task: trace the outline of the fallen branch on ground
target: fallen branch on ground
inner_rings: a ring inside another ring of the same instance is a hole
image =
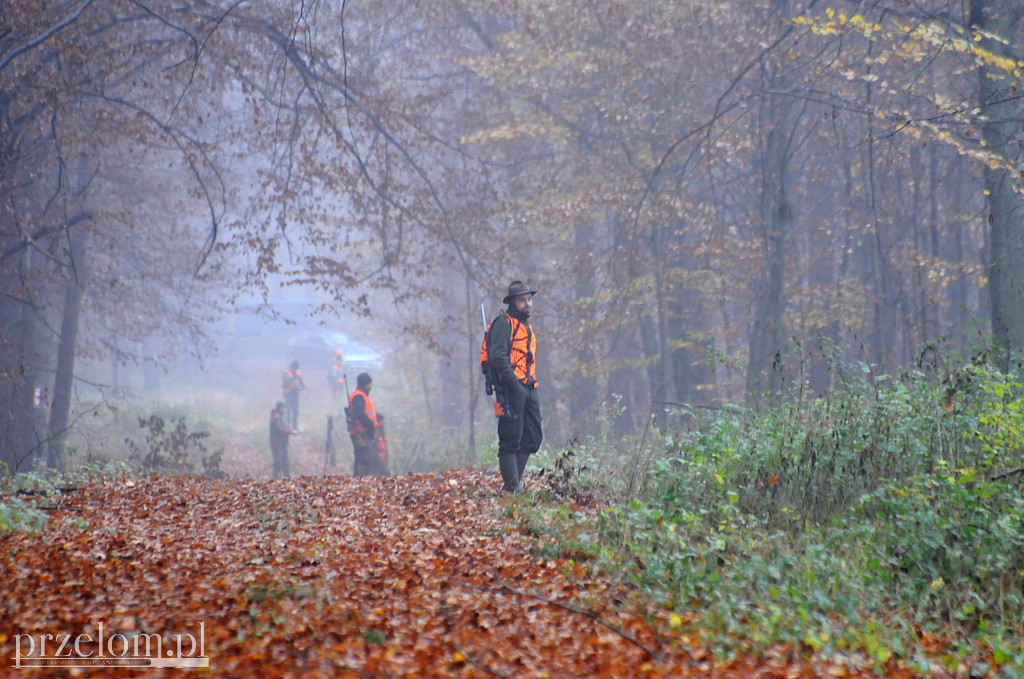
[[[530,597],[546,603],[590,618],[614,632],[643,650],[654,659],[660,662],[664,662],[665,658],[654,650],[650,649],[627,632],[619,628],[592,611],[554,600],[532,593],[518,590],[504,583],[501,588],[493,591],[513,593],[519,596]]]

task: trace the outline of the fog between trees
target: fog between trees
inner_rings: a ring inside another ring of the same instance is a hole
[[[483,305],[490,321],[510,280],[520,277],[539,289],[535,309],[547,443],[555,448],[610,427],[617,436],[642,430],[652,413],[669,409],[671,426],[685,426],[685,408],[828,394],[833,360],[884,375],[947,354],[989,350],[1007,368],[1024,342],[1022,206],[1020,193],[1022,12],[1016,2],[661,2],[167,2],[14,0],[0,8],[0,249],[0,450],[9,470],[67,463],[68,432],[82,462],[81,427],[176,398],[223,420],[219,426],[254,432],[244,442],[258,449],[293,331],[327,326],[371,343],[385,356],[376,394],[413,466],[469,464],[494,435],[477,363]],[[237,320],[253,304],[280,311],[297,298],[309,307],[275,321],[255,344],[239,340]],[[311,418],[338,412],[334,403],[310,392]]]

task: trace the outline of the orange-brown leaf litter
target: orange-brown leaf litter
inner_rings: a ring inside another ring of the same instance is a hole
[[[477,470],[380,478],[308,477],[282,481],[218,480],[181,476],[112,477],[85,484],[53,501],[46,531],[1,538],[3,604],[0,613],[0,676],[225,677],[759,677],[873,676],[870,670],[810,662],[796,653],[774,652],[757,659],[719,661],[669,622],[667,611],[645,610],[616,585],[589,578],[573,561],[537,557],[536,540],[519,534],[499,505],[530,500],[500,496],[495,475]],[[134,639],[163,639],[168,656],[175,633],[200,640],[209,668],[14,668],[16,644],[53,634],[46,655],[55,655],[52,645],[67,637],[63,658],[73,655],[71,643],[81,637],[83,654],[94,649],[102,623],[109,653],[124,653]]]

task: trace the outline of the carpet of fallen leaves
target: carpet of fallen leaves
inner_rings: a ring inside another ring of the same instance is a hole
[[[717,661],[698,646],[665,611],[642,610],[612,584],[589,579],[573,561],[537,557],[536,539],[519,534],[500,505],[531,500],[499,495],[497,477],[481,470],[368,479],[334,476],[275,481],[215,480],[192,477],[111,477],[84,485],[51,501],[49,528],[37,534],[20,534],[1,539],[3,604],[0,614],[1,676],[69,676],[66,669],[12,669],[15,634],[96,634],[98,622],[125,635],[195,632],[201,622],[210,669],[76,669],[77,676],[356,677],[868,677],[872,670],[835,663],[810,662],[783,649],[756,659]]]

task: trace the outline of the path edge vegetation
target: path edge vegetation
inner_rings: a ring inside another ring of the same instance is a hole
[[[537,549],[584,564],[591,575],[621,580],[650,611],[671,610],[671,621],[722,658],[787,650],[873,668],[878,674],[897,666],[929,675],[1024,677],[1024,387],[1020,367],[1004,373],[983,352],[964,360],[931,357],[898,374],[879,374],[871,364],[833,365],[834,389],[825,399],[800,393],[799,379],[785,398],[763,408],[687,409],[686,425],[671,433],[656,426],[662,413],[652,412],[652,425],[638,440],[612,443],[607,440],[573,441],[547,469],[544,493],[573,502],[515,504],[506,510],[527,534],[546,536]]]
[[[722,658],[787,651],[884,671],[898,665],[926,676],[941,672],[972,676],[1024,677],[1024,385],[1020,367],[1005,373],[980,354],[966,360],[932,358],[898,374],[879,374],[870,364],[834,365],[834,388],[826,399],[801,393],[799,378],[785,398],[763,407],[681,408],[683,412],[652,411],[650,427],[634,440],[617,440],[607,433],[541,456],[531,493],[495,504],[531,541],[541,555],[568,558],[590,576],[619,580],[632,594],[623,604],[669,615],[670,625]],[[124,462],[84,467],[66,475],[26,474],[6,478],[0,502],[0,533],[46,531],[46,513],[37,508],[51,493],[94,477],[129,471]],[[154,435],[147,443],[166,446],[168,437]],[[182,445],[199,443],[185,435],[173,438]],[[222,477],[214,463],[201,468]],[[614,404],[606,407],[610,433]],[[196,464],[176,473],[198,473]]]

